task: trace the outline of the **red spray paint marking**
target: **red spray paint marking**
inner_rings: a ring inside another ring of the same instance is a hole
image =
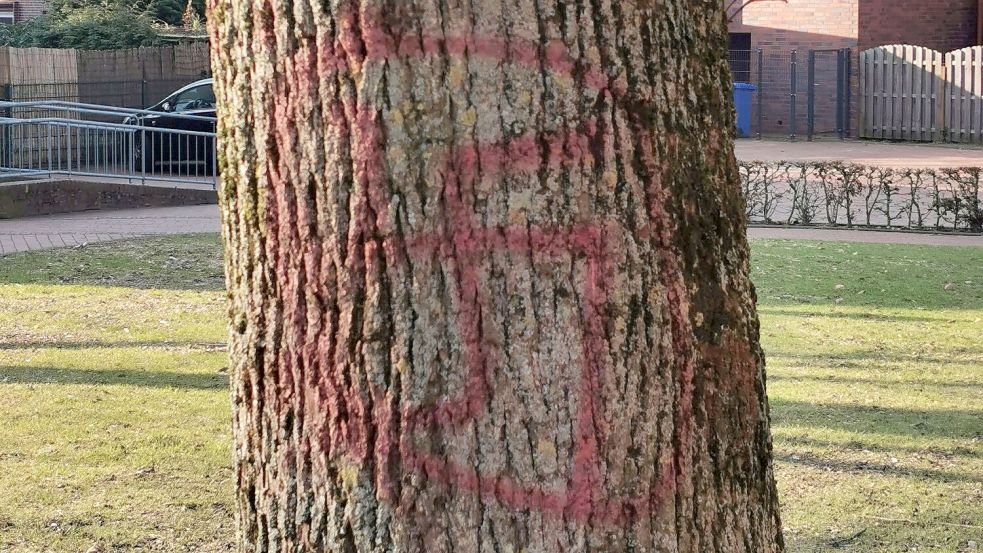
[[[407,468],[425,474],[429,479],[457,489],[478,493],[515,509],[530,509],[583,522],[590,520],[604,524],[619,524],[632,512],[650,512],[662,504],[674,486],[674,466],[662,467],[661,479],[651,494],[618,499],[607,497],[602,489],[598,442],[603,438],[603,428],[598,428],[598,393],[606,369],[604,358],[606,344],[600,310],[606,300],[602,285],[610,269],[606,259],[605,229],[595,225],[578,225],[566,230],[549,230],[521,227],[482,228],[469,220],[469,227],[460,227],[464,206],[454,192],[447,195],[456,202],[448,204],[456,230],[452,233],[421,236],[410,239],[410,250],[419,256],[421,251],[435,252],[450,248],[455,252],[461,277],[461,302],[463,306],[459,319],[465,346],[466,375],[463,393],[432,406],[417,406],[402,416],[409,429],[431,426],[448,429],[468,423],[481,414],[492,392],[486,386],[486,375],[500,363],[497,353],[483,347],[479,333],[481,305],[488,301],[476,295],[482,290],[476,268],[478,261],[496,250],[549,258],[578,253],[587,255],[587,278],[582,292],[583,304],[582,320],[584,327],[579,406],[576,414],[573,459],[568,490],[550,491],[506,477],[477,474],[473,468],[429,454],[404,443],[400,449],[402,461]],[[377,444],[388,452],[391,444]]]
[[[375,9],[364,7],[360,11],[345,5],[341,14],[336,17],[338,24],[338,41],[319,40],[319,69],[326,74],[360,69],[369,64],[379,64],[394,60],[421,59],[436,56],[465,57],[504,63],[534,71],[547,70],[559,76],[579,79],[587,88],[600,92],[608,92],[617,97],[624,96],[623,84],[612,80],[601,68],[588,65],[571,55],[563,41],[555,39],[543,45],[537,41],[517,37],[503,38],[486,35],[445,35],[407,33],[398,39],[394,37],[398,29],[387,28],[382,15]]]
[[[465,392],[431,406],[409,407],[398,417],[407,430],[399,441],[395,429],[396,414],[389,409],[384,388],[371,387],[371,414],[356,388],[333,382],[342,391],[347,422],[329,448],[347,447],[349,454],[361,458],[371,453],[381,468],[395,449],[404,469],[424,475],[431,481],[492,499],[510,508],[534,510],[579,521],[614,525],[625,522],[632,513],[643,514],[657,510],[674,495],[687,466],[687,453],[679,452],[673,462],[659,467],[659,479],[650,494],[610,498],[602,488],[599,449],[604,432],[599,415],[599,393],[606,371],[602,308],[607,300],[603,287],[611,268],[608,261],[607,230],[600,224],[583,224],[564,229],[513,227],[483,227],[475,220],[462,196],[461,183],[473,178],[478,163],[485,174],[537,170],[543,162],[539,145],[546,144],[549,166],[575,165],[589,159],[588,141],[598,132],[595,126],[545,137],[525,136],[508,142],[461,149],[448,153],[444,197],[449,222],[443,231],[410,237],[401,245],[386,237],[390,203],[384,190],[384,141],[375,108],[348,97],[329,114],[334,129],[352,145],[355,185],[363,193],[356,205],[346,263],[354,275],[365,269],[378,270],[379,253],[394,261],[405,255],[399,246],[404,245],[410,255],[450,254],[458,265],[461,310],[457,318],[465,348]],[[411,443],[414,430],[427,427],[453,430],[481,416],[491,395],[487,377],[501,362],[496,351],[482,343],[481,323],[487,303],[477,262],[498,250],[550,259],[581,253],[586,259],[587,275],[582,292],[583,339],[579,405],[576,417],[572,467],[566,491],[552,491],[500,475],[476,473],[473,468],[424,452]],[[488,37],[438,38],[427,36],[392,44],[390,37],[363,12],[341,16],[338,43],[320,46],[316,61],[321,70],[341,71],[392,58],[422,57],[436,54],[469,55],[541,69],[538,43]],[[663,277],[674,313],[672,329],[674,347],[683,360],[679,432],[687,449],[692,392],[692,358],[685,313],[686,295],[677,271],[679,265],[669,241],[669,215],[655,205],[651,214],[655,229],[642,229],[642,236],[654,231],[662,248]],[[561,43],[546,45],[545,66],[558,74],[573,76],[576,66]],[[587,85],[603,92],[608,82],[601,72],[585,71],[581,76]],[[389,485],[382,470],[375,476],[380,495],[388,495]],[[375,424],[376,434],[370,449],[368,430],[370,420]],[[273,181],[282,177],[271,173]]]

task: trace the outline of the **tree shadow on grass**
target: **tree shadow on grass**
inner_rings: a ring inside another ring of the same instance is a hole
[[[66,248],[17,253],[0,257],[0,286],[7,284],[88,286],[199,291],[219,291],[225,289],[222,248],[219,236],[214,234],[149,237],[92,244],[81,248]]]
[[[843,431],[859,434],[885,434],[912,437],[933,437],[970,440],[983,438],[983,409],[950,409],[932,410],[844,404],[792,401],[772,397],[770,401],[772,418],[775,427],[790,426]]]
[[[974,365],[979,364],[983,356],[983,350],[962,349],[946,356],[930,355],[918,353],[907,353],[876,351],[861,351],[849,353],[820,352],[814,353],[806,353],[799,351],[765,349],[767,360],[774,361],[780,360],[786,365],[806,364],[813,365],[821,363],[832,369],[843,368],[851,368],[870,369],[873,364],[923,364],[941,366],[956,363]]]
[[[935,482],[950,482],[983,483],[983,478],[977,475],[956,473],[956,472],[883,463],[871,462],[860,460],[855,461],[833,460],[808,454],[798,454],[794,456],[783,454],[776,454],[775,459],[783,462],[841,473],[862,473],[877,474],[894,477],[928,480]]]
[[[49,349],[72,350],[101,349],[148,349],[171,350],[222,351],[227,349],[226,343],[214,342],[187,342],[160,340],[128,341],[115,341],[111,342],[96,340],[87,340],[83,341],[52,341],[0,342],[0,351],[35,350]]]
[[[934,388],[942,390],[951,391],[978,392],[981,388],[981,383],[962,380],[950,382],[931,381],[919,378],[900,380],[886,380],[879,378],[867,378],[836,376],[793,376],[777,375],[773,373],[768,375],[768,383],[779,382],[786,384],[858,384],[862,386],[878,386],[907,389],[912,388]],[[869,362],[866,366],[870,366]]]
[[[878,313],[872,312],[848,312],[836,311],[822,312],[804,311],[789,309],[783,309],[767,306],[759,306],[759,314],[766,316],[778,316],[808,319],[845,319],[853,321],[884,322],[923,323],[940,324],[952,319],[951,313],[947,312],[946,317],[939,317],[904,315]],[[978,317],[974,314],[960,322],[972,322]]]
[[[810,436],[789,435],[784,433],[775,433],[775,444],[778,449],[785,449],[789,447],[800,447],[818,449],[829,451],[841,451],[853,453],[875,452],[880,454],[909,455],[927,455],[949,459],[958,458],[975,459],[979,455],[978,451],[968,447],[954,445],[950,447],[935,445],[928,446],[908,441],[896,441],[887,445],[854,437],[847,440],[832,440],[815,438]]]
[[[83,370],[55,367],[8,367],[0,366],[0,386],[7,384],[39,384],[109,386],[126,386],[165,389],[206,390],[218,390],[227,389],[229,382],[228,376],[224,374],[210,374],[156,371],[122,370]]]
[[[903,389],[916,388],[932,388],[947,392],[951,391],[972,392],[983,392],[983,385],[977,382],[965,381],[939,382],[922,379],[888,380],[875,378],[847,377],[831,375],[824,377],[811,375],[807,376],[792,376],[769,374],[767,378],[769,383],[778,382],[786,384],[854,384],[864,386],[872,386],[895,387]],[[869,368],[869,363],[864,366],[857,365],[856,368]]]

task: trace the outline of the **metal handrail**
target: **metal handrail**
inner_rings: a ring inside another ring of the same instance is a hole
[[[144,130],[156,132],[187,135],[192,136],[215,137],[217,133],[205,131],[180,130],[134,124],[118,123],[105,123],[54,117],[28,118],[16,118],[0,116],[0,123],[23,124],[29,123],[33,124],[50,123],[83,128],[102,129],[110,129],[135,133]]]
[[[112,116],[129,115],[138,116],[142,115],[153,116],[165,116],[169,118],[210,122],[215,123],[217,118],[204,116],[142,109],[126,108],[76,102],[55,100],[57,101],[0,101],[0,109],[41,109],[67,111],[96,115],[108,115]]]
[[[160,116],[168,121],[202,122],[215,124],[215,118],[63,101],[0,101],[0,177],[27,175],[74,178],[80,176],[112,180],[124,179],[129,184],[153,182],[215,187],[218,174],[216,132],[148,125],[145,116],[150,115]],[[103,121],[106,117],[116,118],[116,121]],[[13,117],[15,110],[24,116]]]

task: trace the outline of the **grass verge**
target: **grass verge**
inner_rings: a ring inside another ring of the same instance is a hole
[[[85,551],[96,545],[103,551],[231,551],[232,482],[220,250],[214,235],[146,239],[0,257],[0,432],[0,551]],[[790,551],[970,551],[983,537],[983,249],[767,241],[753,243],[753,273],[759,295],[763,342],[768,358],[777,472]]]

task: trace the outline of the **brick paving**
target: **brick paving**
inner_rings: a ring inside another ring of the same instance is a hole
[[[813,162],[837,160],[890,168],[921,168],[932,169],[975,166],[983,168],[983,149],[948,145],[906,143],[902,144],[867,141],[845,141],[833,140],[809,142],[805,141],[794,142],[767,140],[741,139],[736,142],[736,152],[738,159],[746,161],[809,161]]]
[[[190,207],[152,208],[112,211],[102,211],[8,220],[0,220],[0,255],[23,251],[76,246],[84,244],[150,235],[217,233],[220,229],[218,206],[194,206]],[[867,231],[809,228],[754,227],[749,230],[749,238],[759,238],[934,245],[968,246],[983,247],[983,236]]]
[[[109,211],[98,211],[5,220],[0,220],[0,255],[31,250],[77,246],[82,244],[153,235],[208,233],[217,233],[220,229],[218,206],[207,206],[151,208]]]

